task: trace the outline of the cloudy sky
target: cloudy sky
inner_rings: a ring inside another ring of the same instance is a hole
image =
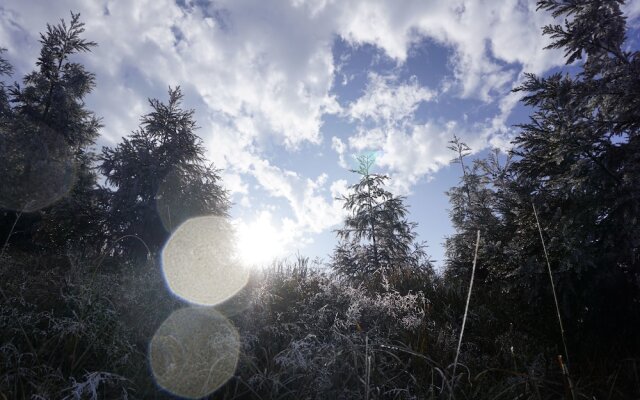
[[[460,167],[448,165],[452,155],[446,146],[455,133],[481,155],[492,146],[506,147],[515,131],[513,124],[526,120],[528,113],[510,91],[522,80],[524,71],[543,75],[563,66],[562,53],[543,49],[549,40],[541,35],[541,27],[551,22],[550,16],[536,11],[534,1],[429,0],[218,0],[90,0],[4,0],[0,5],[0,43],[16,70],[14,80],[33,68],[39,52],[38,36],[47,24],[69,18],[69,11],[79,12],[86,25],[85,38],[99,43],[92,53],[77,57],[97,76],[97,87],[86,103],[103,119],[104,127],[98,146],[112,146],[138,126],[140,116],[149,111],[147,97],[166,99],[167,86],[182,86],[187,107],[196,109],[196,117],[210,158],[223,172],[224,186],[232,192],[233,213],[244,248],[253,248],[249,261],[296,253],[327,259],[335,244],[334,232],[343,219],[342,203],[334,199],[358,178],[347,170],[354,167],[354,154],[376,154],[375,172],[390,174],[390,189],[408,197],[412,220],[419,223],[418,234],[429,244],[429,252],[441,265],[444,237],[451,233],[445,191],[458,183]],[[637,29],[640,2],[632,2],[624,10]],[[638,45],[638,29],[630,30],[630,46]]]

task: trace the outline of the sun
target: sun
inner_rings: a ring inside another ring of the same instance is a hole
[[[284,255],[284,246],[281,233],[273,224],[271,214],[267,211],[262,211],[255,220],[248,222],[241,220],[235,220],[237,240],[237,247],[238,255],[241,261],[250,267],[262,267],[269,263],[275,259]]]

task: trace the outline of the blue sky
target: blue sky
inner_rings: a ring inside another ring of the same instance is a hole
[[[541,35],[541,27],[553,21],[549,15],[536,12],[533,1],[313,0],[223,0],[54,1],[7,0],[0,5],[0,46],[8,49],[7,56],[16,68],[15,80],[33,68],[39,52],[38,34],[47,24],[69,17],[69,10],[80,12],[86,25],[85,37],[100,44],[93,52],[78,57],[97,77],[97,87],[86,104],[105,120],[98,146],[112,146],[137,127],[141,115],[148,112],[147,97],[166,99],[167,86],[182,85],[186,106],[194,109],[208,156],[221,171],[234,203],[232,213],[247,260],[254,261],[296,253],[327,259],[336,243],[333,230],[339,227],[344,216],[341,202],[334,199],[358,178],[347,170],[353,166],[353,155],[374,151],[377,155],[375,171],[391,175],[390,190],[406,197],[421,240],[426,240],[432,257],[442,264],[444,236],[451,234],[445,191],[459,182],[459,167],[448,165],[452,156],[445,146],[456,133],[479,155],[496,146],[506,149],[516,131],[512,124],[524,121],[528,114],[511,90],[521,82],[524,72],[544,74],[563,66],[562,53],[542,49],[549,41]],[[637,47],[640,1],[624,7],[632,26],[629,45]]]

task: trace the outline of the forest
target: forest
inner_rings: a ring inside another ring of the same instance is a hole
[[[521,124],[508,154],[496,150],[481,158],[460,138],[452,136],[449,149],[461,179],[448,191],[449,213],[455,233],[447,238],[444,270],[437,271],[417,233],[404,197],[390,192],[388,176],[374,172],[374,158],[361,155],[351,186],[341,199],[347,216],[336,232],[336,248],[325,262],[314,262],[302,254],[243,272],[233,259],[234,237],[230,219],[231,202],[216,166],[207,160],[194,111],[184,107],[181,87],[170,87],[164,99],[150,99],[137,127],[113,147],[94,148],[104,121],[84,104],[87,95],[109,89],[96,86],[96,77],[75,59],[80,52],[90,56],[95,45],[79,14],[43,28],[33,71],[19,78],[0,50],[0,391],[0,399],[466,399],[640,399],[640,54],[626,47],[627,22],[618,0],[539,1],[538,11],[562,18],[564,24],[546,26],[541,34],[552,38],[550,48],[562,50],[571,69],[544,76],[530,74],[516,90],[532,112],[527,123]],[[179,294],[186,289],[180,262],[203,263],[194,297]]]

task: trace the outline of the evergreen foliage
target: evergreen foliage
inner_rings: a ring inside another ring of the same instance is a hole
[[[113,189],[109,206],[111,215],[110,228],[112,236],[134,235],[143,240],[152,252],[158,252],[172,231],[188,218],[204,215],[226,216],[230,205],[226,192],[219,184],[219,175],[212,165],[207,164],[201,139],[195,134],[196,126],[193,116],[194,111],[181,108],[182,94],[178,87],[169,91],[169,100],[166,104],[156,99],[149,100],[152,111],[141,118],[141,127],[114,148],[102,148],[100,170],[106,177],[107,184]],[[140,243],[128,241],[123,243],[135,246],[146,255],[146,249],[140,247]]]
[[[80,150],[94,143],[98,135],[99,122],[92,112],[85,110],[83,100],[95,86],[95,76],[86,70],[82,64],[69,60],[73,54],[89,51],[98,44],[81,38],[85,25],[79,21],[80,14],[72,14],[69,26],[63,20],[56,26],[47,25],[47,32],[40,35],[41,51],[36,65],[38,69],[24,77],[24,88],[15,85],[11,90],[16,109],[20,114],[37,124],[43,124],[57,135],[61,135],[69,146],[76,150]]]
[[[94,156],[89,148],[98,136],[100,125],[99,119],[85,107],[84,98],[95,88],[95,76],[70,58],[75,54],[89,51],[97,44],[83,39],[84,25],[77,14],[71,13],[71,22],[67,25],[63,19],[58,25],[47,25],[47,32],[40,35],[41,51],[36,63],[37,69],[24,77],[22,86],[16,83],[9,87],[2,85],[0,121],[0,172],[4,181],[0,196],[3,226],[9,225],[17,218],[21,218],[15,230],[22,233],[22,242],[27,247],[33,242],[63,251],[72,244],[79,248],[98,239],[94,235],[101,216],[99,198],[93,166]],[[7,62],[2,60],[2,73],[9,74],[11,70]],[[21,242],[18,236],[13,242]],[[25,211],[30,215],[21,215]]]
[[[534,109],[530,122],[521,125],[511,154],[502,158],[496,153],[484,160],[476,160],[471,168],[464,165],[461,185],[450,190],[451,214],[456,233],[447,240],[447,279],[450,283],[461,282],[470,275],[471,237],[476,228],[483,231],[478,280],[478,301],[487,306],[494,315],[503,315],[500,325],[510,326],[539,338],[558,354],[563,353],[558,328],[554,329],[554,308],[545,255],[533,210],[534,204],[538,211],[569,342],[569,351],[581,355],[572,359],[582,368],[602,356],[589,353],[594,348],[620,356],[639,351],[632,328],[640,322],[638,272],[639,250],[638,131],[639,53],[623,51],[625,21],[617,2],[582,1],[578,2],[541,1],[537,4],[557,16],[567,16],[565,24],[545,27],[544,32],[554,39],[550,47],[565,49],[568,63],[583,60],[575,75],[553,74],[547,77],[529,75],[518,91],[526,93],[522,101]],[[459,162],[464,163],[466,146],[455,140],[453,146]]]
[[[414,230],[417,224],[408,222],[406,218],[407,212],[403,197],[395,196],[384,188],[384,183],[389,177],[369,172],[375,160],[370,156],[359,157],[360,169],[351,171],[361,176],[360,181],[352,186],[349,194],[343,197],[344,207],[348,212],[343,228],[336,231],[340,242],[334,251],[332,266],[340,274],[355,284],[361,283],[373,290],[379,290],[386,285],[390,284],[395,287],[411,276],[430,273],[432,267],[424,251],[425,244],[415,242],[416,236]]]
[[[517,158],[513,165],[519,184],[535,203],[549,242],[548,249],[554,266],[558,272],[558,286],[564,295],[565,310],[575,330],[601,330],[600,335],[633,334],[628,330],[630,318],[640,324],[640,275],[640,168],[640,53],[624,51],[625,19],[620,9],[620,1],[603,2],[591,1],[564,3],[541,1],[538,7],[552,12],[554,16],[568,16],[564,26],[554,25],[545,27],[544,32],[554,40],[549,47],[564,49],[569,63],[582,60],[582,68],[575,76],[556,74],[546,77],[530,75],[518,91],[525,92],[524,103],[535,108],[529,123],[521,125],[521,132],[515,141]]]

